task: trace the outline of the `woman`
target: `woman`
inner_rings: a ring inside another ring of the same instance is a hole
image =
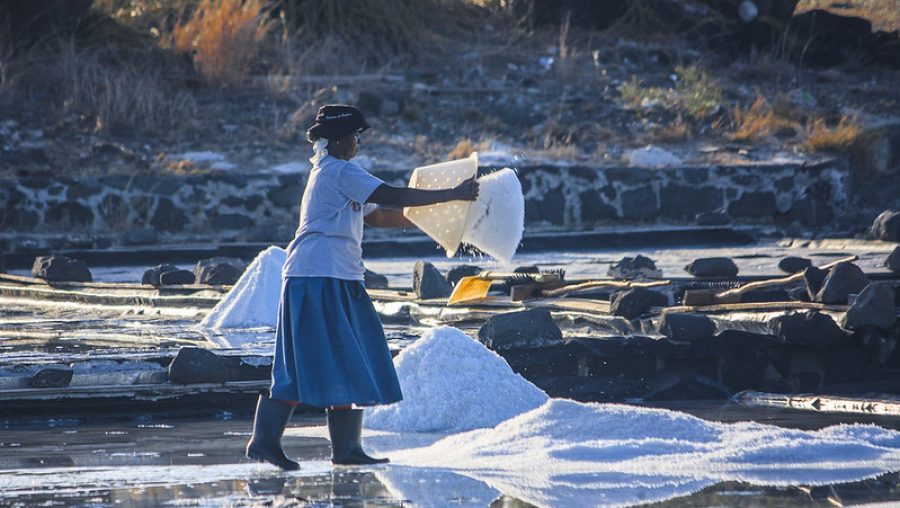
[[[302,200],[299,229],[289,247],[283,274],[282,292],[276,329],[276,348],[270,397],[260,396],[256,410],[253,433],[246,450],[247,458],[271,463],[286,470],[298,470],[299,464],[286,456],[281,446],[281,437],[296,405],[301,402],[326,409],[333,464],[353,465],[383,463],[389,460],[370,457],[361,447],[362,409],[356,407],[395,403],[403,398],[380,320],[363,286],[364,270],[361,247],[363,224],[385,227],[410,227],[399,208],[434,204],[456,200],[476,200],[479,185],[472,179],[448,190],[423,190],[389,186],[349,160],[357,154],[360,134],[369,127],[360,111],[347,105],[324,105],[319,110],[314,124],[306,133],[314,148],[313,165]]]

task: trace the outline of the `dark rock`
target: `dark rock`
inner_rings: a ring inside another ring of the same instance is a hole
[[[847,329],[856,330],[871,328],[876,328],[884,330],[890,330],[896,321],[895,294],[891,285],[887,283],[872,283],[865,287],[848,310],[842,322],[842,326]]]
[[[541,199],[531,198],[527,199],[525,205],[525,217],[528,222],[545,222],[556,225],[563,225],[565,220],[566,201],[561,186],[545,191]]]
[[[789,274],[801,272],[812,266],[811,260],[799,257],[786,257],[779,261],[778,266],[779,269]]]
[[[238,230],[254,226],[254,220],[242,214],[233,214],[219,214],[214,216],[210,221],[210,225],[217,230]]]
[[[155,286],[161,286],[160,277],[163,273],[178,271],[180,269],[174,265],[166,264],[161,264],[145,271],[142,277],[142,284],[147,284]]]
[[[66,195],[67,199],[74,200],[85,198],[100,194],[103,190],[104,187],[96,183],[90,182],[85,182],[81,181],[74,184],[68,188]]]
[[[888,210],[881,213],[874,221],[869,231],[873,237],[884,241],[893,242],[900,242],[900,212]]]
[[[299,207],[304,189],[302,186],[296,185],[276,188],[269,192],[268,198],[276,206],[287,208]]]
[[[449,296],[452,292],[452,288],[445,278],[433,264],[421,260],[416,263],[414,268],[413,281],[413,288],[419,299],[425,299],[444,298]]]
[[[730,215],[724,210],[719,210],[717,211],[713,211],[701,212],[695,216],[695,224],[702,226],[718,226],[730,224],[732,220]]]
[[[388,278],[385,276],[377,273],[370,270],[366,269],[364,275],[364,284],[365,288],[370,289],[388,289]]]
[[[677,184],[670,184],[660,190],[660,213],[663,217],[681,220],[689,220],[701,213],[722,210],[724,202],[724,194],[721,188],[706,186],[689,186]]]
[[[886,267],[893,272],[900,273],[900,246],[894,248],[890,255],[886,259],[884,265]]]
[[[804,392],[815,392],[819,390],[825,381],[825,369],[817,355],[809,351],[801,350],[793,351],[790,357],[790,365],[788,374],[786,378],[788,390],[795,393]]]
[[[803,276],[808,296],[809,301],[814,301],[824,282],[828,274],[828,270],[824,270],[814,266],[806,268],[803,272]]]
[[[693,261],[685,267],[685,270],[692,275],[698,277],[735,277],[738,273],[738,268],[734,262],[729,258],[721,257],[713,257],[711,258],[700,258]]]
[[[246,268],[246,264],[241,260],[236,258],[216,257],[199,261],[195,267],[194,272],[197,284],[224,285],[233,285],[240,277]]]
[[[816,301],[827,304],[846,304],[851,294],[857,294],[861,291],[869,284],[870,280],[859,267],[852,263],[841,263],[829,270],[828,274],[823,283],[822,287],[816,296]]]
[[[641,398],[645,400],[710,400],[730,398],[733,392],[729,387],[714,379],[695,372],[663,372],[653,377],[649,382],[649,389]]]
[[[773,336],[784,342],[797,345],[820,347],[828,347],[845,344],[849,337],[830,316],[816,311],[806,311],[790,313],[774,318],[770,324]]]
[[[61,282],[65,281],[84,282],[92,282],[92,276],[87,266],[83,261],[62,256],[50,255],[52,256],[41,256],[36,258],[32,268],[32,276],[50,281]]]
[[[514,273],[520,273],[524,274],[535,273],[540,273],[540,268],[536,265],[528,265],[524,266],[519,266],[514,269]]]
[[[122,237],[121,240],[122,245],[128,246],[143,245],[149,245],[157,243],[159,239],[156,230],[150,226],[146,228],[141,228],[131,229],[125,232]]]
[[[598,221],[618,219],[618,211],[601,197],[601,193],[596,190],[593,190],[580,193],[581,209],[581,218],[582,222],[590,224]]]
[[[824,226],[830,224],[834,219],[834,211],[831,206],[831,186],[823,181],[804,189],[804,195],[799,199],[795,200],[787,214],[787,222],[801,224],[805,226]]]
[[[656,193],[650,186],[645,187],[641,187],[623,192],[620,199],[623,219],[640,221],[655,218],[659,213],[659,205]]]
[[[634,257],[625,257],[610,266],[606,275],[616,278],[629,280],[643,278],[662,278],[662,271],[656,268],[655,262],[651,259],[642,255],[638,255]]]
[[[58,388],[68,386],[71,382],[74,372],[71,368],[55,367],[49,367],[42,369],[35,373],[29,381],[29,386],[33,388]]]
[[[228,362],[208,350],[197,347],[182,347],[169,365],[168,372],[170,382],[180,384],[217,383],[224,383],[230,381],[231,377]]]
[[[668,312],[663,314],[659,324],[660,333],[672,340],[678,341],[691,342],[712,337],[716,329],[715,323],[708,317],[700,314]]]
[[[88,227],[93,225],[94,221],[94,215],[92,210],[88,207],[77,202],[66,201],[50,206],[46,213],[45,218],[46,222],[53,225],[70,227],[74,226],[81,227]]]
[[[625,291],[616,292],[611,301],[610,308],[610,314],[624,317],[630,320],[634,319],[645,313],[654,306],[661,306],[666,305],[667,301],[666,296],[658,292],[643,288],[636,288]]]
[[[479,339],[486,346],[494,350],[504,350],[508,349],[542,347],[556,344],[562,341],[562,334],[560,329],[553,320],[548,308],[534,308],[524,311],[507,313],[491,317],[479,330]]]
[[[183,230],[191,222],[184,212],[180,209],[168,198],[160,197],[158,201],[150,221],[151,225],[158,230],[163,231],[178,232]]]
[[[809,292],[806,286],[799,286],[791,287],[786,290],[788,298],[792,301],[805,302],[810,302],[811,300]]]
[[[195,283],[195,274],[191,271],[180,269],[175,269],[177,270],[164,272],[159,275],[160,286],[184,285],[193,284]]]
[[[261,224],[257,223],[250,227],[242,229],[238,236],[239,241],[258,243],[289,242],[295,236],[295,227],[290,225],[276,222],[266,222]]]
[[[453,286],[455,286],[461,278],[468,276],[473,276],[478,275],[482,271],[480,267],[472,265],[459,265],[451,269],[447,274],[446,280]]]
[[[728,211],[732,217],[743,218],[766,218],[773,217],[777,211],[776,203],[774,194],[767,192],[744,192],[739,198],[731,202],[728,207]]]

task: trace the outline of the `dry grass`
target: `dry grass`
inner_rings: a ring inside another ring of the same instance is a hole
[[[733,131],[726,136],[730,139],[736,141],[750,141],[757,140],[785,132],[793,133],[800,129],[800,123],[780,115],[772,108],[764,97],[758,96],[750,107],[746,109],[735,107],[732,111],[732,121]]]
[[[858,144],[862,130],[856,120],[844,115],[834,127],[829,127],[823,119],[819,118],[814,120],[806,127],[806,145],[809,150],[815,152],[824,152],[822,151],[845,153],[852,151]]]
[[[704,119],[719,109],[724,102],[722,87],[707,71],[694,66],[686,67],[680,66],[675,69],[677,80],[674,88],[669,89],[658,87],[643,87],[636,76],[619,87],[620,96],[633,107],[651,107],[658,104],[678,115],[685,114],[698,119]]]
[[[144,66],[139,62],[125,62],[114,64],[105,61],[102,51],[76,48],[72,43],[64,46],[56,65],[62,87],[65,105],[70,109],[86,115],[94,119],[95,130],[102,131],[118,128],[134,128],[145,131],[154,131],[182,126],[192,118],[196,107],[193,97],[186,92],[174,90],[162,75],[165,70]]]
[[[467,157],[477,150],[477,149],[469,138],[464,138],[457,143],[457,144],[448,154],[449,160],[460,159]]]
[[[202,0],[188,18],[176,24],[171,33],[171,46],[177,51],[191,54],[196,70],[210,83],[227,86],[233,86],[242,83],[250,72],[252,65],[257,58],[266,35],[272,28],[263,0]]]

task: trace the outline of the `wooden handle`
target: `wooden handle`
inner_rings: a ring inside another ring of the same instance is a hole
[[[613,281],[589,281],[556,289],[542,291],[542,296],[558,296],[572,292],[577,291],[595,288],[605,287],[614,288],[645,288],[669,285],[670,281],[666,280],[647,282]]]
[[[749,283],[737,288],[721,292],[716,294],[716,298],[726,298],[732,296],[741,295],[747,292],[758,289],[785,285],[803,280],[803,272],[799,272],[787,277],[753,282]],[[854,255],[831,262],[818,268],[825,270],[833,268],[839,264],[847,262],[852,262],[858,260],[858,256]]]

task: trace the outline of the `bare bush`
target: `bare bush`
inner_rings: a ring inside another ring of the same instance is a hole
[[[249,73],[259,54],[266,35],[273,28],[263,0],[203,0],[189,16],[174,27],[171,36],[172,47],[177,51],[191,54],[196,70],[211,83],[230,86],[242,83]]]

